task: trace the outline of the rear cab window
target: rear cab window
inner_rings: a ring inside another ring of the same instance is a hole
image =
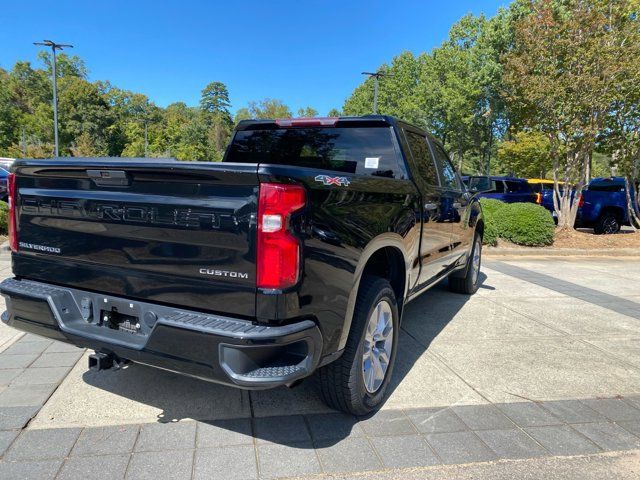
[[[602,180],[598,181],[594,181],[588,186],[588,190],[592,191],[605,192],[622,192],[625,190],[625,186],[623,182],[618,181],[614,180]]]
[[[237,131],[227,153],[226,162],[288,165],[333,171],[351,174],[392,178],[406,178],[399,164],[392,129],[388,127],[335,127],[333,128],[310,128],[264,129]]]

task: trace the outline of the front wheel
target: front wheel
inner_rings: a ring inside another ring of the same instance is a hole
[[[451,291],[470,295],[475,293],[479,287],[479,277],[481,266],[482,244],[482,239],[480,235],[475,234],[473,246],[465,269],[460,272],[454,272],[449,278],[449,287]]]
[[[397,303],[393,289],[387,280],[377,277],[366,277],[362,279],[348,339],[343,354],[339,359],[320,369],[317,373],[321,396],[330,407],[357,415],[364,415],[375,409],[383,402],[392,373],[396,355],[399,330],[399,317]]]

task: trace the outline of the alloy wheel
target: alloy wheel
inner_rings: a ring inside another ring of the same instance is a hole
[[[384,381],[390,362],[393,346],[393,316],[391,305],[385,300],[381,300],[374,309],[368,321],[365,337],[363,356],[363,377],[365,387],[369,393],[376,393]]]

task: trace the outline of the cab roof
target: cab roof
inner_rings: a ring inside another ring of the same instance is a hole
[[[363,116],[316,117],[289,118],[277,119],[250,119],[240,121],[236,127],[236,131],[251,130],[256,130],[288,128],[335,127],[371,127],[392,126],[409,128],[426,136],[433,137],[422,128],[405,121],[392,116],[384,115],[365,115]]]

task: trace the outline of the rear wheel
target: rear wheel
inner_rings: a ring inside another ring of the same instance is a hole
[[[612,213],[606,212],[600,216],[598,221],[594,227],[594,233],[599,234],[615,234],[620,230],[621,226],[619,221],[616,215]]]
[[[324,401],[333,408],[357,415],[364,415],[375,409],[383,402],[393,369],[396,354],[399,329],[399,317],[397,303],[392,287],[387,280],[377,277],[366,277],[362,279],[348,339],[342,357],[319,370],[317,374],[321,395]]]
[[[456,272],[449,277],[449,287],[451,291],[458,293],[469,294],[473,294],[478,290],[479,284],[479,277],[481,266],[482,244],[482,239],[480,235],[476,234],[474,238],[474,242],[471,253],[467,262],[466,270],[463,270],[464,273],[456,275]]]

